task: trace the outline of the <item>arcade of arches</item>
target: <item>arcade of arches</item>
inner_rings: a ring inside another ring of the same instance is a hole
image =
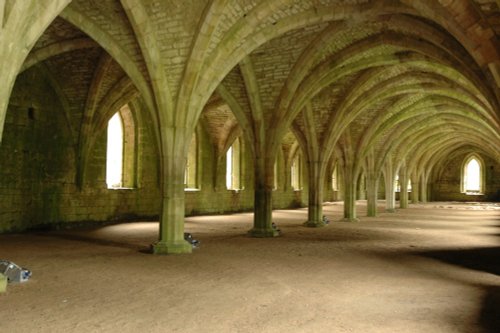
[[[363,219],[356,211],[356,200],[367,200],[367,216],[377,215],[377,199],[385,199],[387,212],[430,200],[455,201],[499,201],[500,185],[500,2],[493,0],[265,0],[158,1],[116,0],[94,1],[84,0],[0,1],[0,139],[0,232],[21,231],[41,227],[132,219],[160,218],[159,238],[153,247],[155,254],[191,252],[191,246],[183,239],[185,215],[246,211],[255,212],[249,236],[278,237],[271,218],[273,208],[308,207],[307,227],[323,227],[322,202],[344,200],[344,221]],[[112,186],[107,186],[106,161],[107,145],[108,121],[116,114],[122,127],[122,169]]]

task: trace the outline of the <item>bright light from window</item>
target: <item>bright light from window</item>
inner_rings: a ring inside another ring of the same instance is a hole
[[[228,150],[226,156],[226,185],[227,189],[232,189],[233,187],[233,179],[232,174],[233,176],[233,150],[232,145]]]
[[[481,190],[480,185],[480,166],[477,160],[473,159],[468,162],[468,163],[466,167],[465,187],[465,191],[468,192],[478,192]]]
[[[291,168],[291,184],[293,189],[295,190],[299,190],[300,188],[300,160],[298,154],[294,159]]]
[[[118,188],[122,186],[123,168],[123,125],[119,113],[117,113],[108,121],[107,143],[106,181],[108,188]]]

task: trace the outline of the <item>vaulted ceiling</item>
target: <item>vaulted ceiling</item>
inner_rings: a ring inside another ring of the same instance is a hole
[[[379,157],[379,165],[389,157],[430,166],[463,146],[476,149],[500,161],[500,12],[498,0],[365,1],[361,0],[201,1],[111,1],[73,0],[45,31],[26,59],[23,70],[36,66],[46,73],[64,102],[72,124],[75,142],[103,126],[104,120],[121,106],[135,98],[141,98],[149,110],[159,133],[163,123],[194,127],[200,118],[220,153],[241,132],[249,142],[259,141],[259,136],[269,136],[268,144],[275,147],[284,141],[289,148],[291,130],[311,160],[320,153],[330,158],[336,149],[352,151],[362,165],[363,158],[371,154]]]

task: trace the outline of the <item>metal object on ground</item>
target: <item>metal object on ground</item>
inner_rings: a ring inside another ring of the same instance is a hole
[[[281,235],[281,231],[273,221],[272,223],[272,228],[276,231]]]
[[[21,267],[14,263],[6,260],[0,260],[0,271],[7,279],[9,283],[14,282],[26,282],[31,276],[31,271]]]
[[[193,246],[191,247],[194,248],[198,248],[199,246],[199,241],[194,239],[190,233],[184,233],[184,239]]]

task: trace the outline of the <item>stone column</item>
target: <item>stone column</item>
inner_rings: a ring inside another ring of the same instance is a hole
[[[385,167],[385,186],[386,208],[386,212],[395,212],[395,195],[394,186],[395,176],[392,163],[391,161],[387,161]]]
[[[329,166],[328,164],[326,171],[326,175],[327,175],[324,179],[323,200],[330,201],[334,201],[334,197],[333,184],[332,177],[333,171],[330,164]]]
[[[352,166],[347,164],[344,168],[344,216],[343,221],[352,222],[356,222],[360,220],[356,216],[356,180],[353,174]]]
[[[2,49],[0,52],[0,56],[2,60],[0,60],[0,73],[2,73],[2,79],[3,83],[0,86],[0,142],[1,144],[3,133],[3,129],[11,92],[17,75],[17,73],[8,59],[12,56],[10,54],[4,55],[5,52]],[[7,51],[8,47],[4,41],[0,42],[0,47]],[[19,42],[23,39],[19,39],[18,43]]]
[[[366,181],[367,187],[367,216],[372,217],[377,216],[377,210],[378,188],[378,177],[373,174],[374,173],[368,172],[370,173],[367,173]]]
[[[322,161],[309,161],[308,164],[308,177],[309,181],[308,192],[308,220],[304,224],[305,226],[310,227],[320,227],[325,226],[323,219],[323,213],[322,209],[323,199],[323,195],[324,177],[322,177],[321,166]]]
[[[416,204],[417,203],[419,202],[419,184],[417,175],[414,172],[411,177],[412,189],[411,195],[412,203]]]
[[[335,191],[333,192],[336,201],[340,201],[344,199],[344,188],[343,190],[344,182],[345,182],[344,179],[345,178],[342,172],[338,170],[337,175],[337,191]],[[337,166],[340,167],[340,166],[341,165]]]
[[[359,179],[359,183],[357,197],[358,200],[365,200],[367,199],[365,189],[365,176],[363,175],[361,175]]]
[[[184,146],[187,142],[181,139],[184,134],[180,128],[162,128],[162,134],[163,170],[162,177],[162,210],[160,218],[160,230],[159,240],[152,245],[154,254],[168,254],[189,253],[193,250],[191,244],[184,240],[185,195],[184,190],[184,180],[185,166],[187,155],[187,150]],[[166,137],[170,138],[167,143]]]
[[[420,200],[422,203],[426,203],[427,201],[427,183],[424,175],[421,175],[420,180],[419,184],[420,182],[419,190],[420,188],[419,195]]]
[[[399,175],[400,187],[400,208],[408,208],[408,179],[406,169],[407,168],[403,165],[400,169]]]
[[[263,159],[257,158],[255,162],[255,176],[254,209],[254,224],[252,229],[248,232],[249,236],[262,238],[267,237],[275,237],[279,236],[279,232],[274,228],[272,226],[272,203],[273,179],[273,170],[267,170]]]

